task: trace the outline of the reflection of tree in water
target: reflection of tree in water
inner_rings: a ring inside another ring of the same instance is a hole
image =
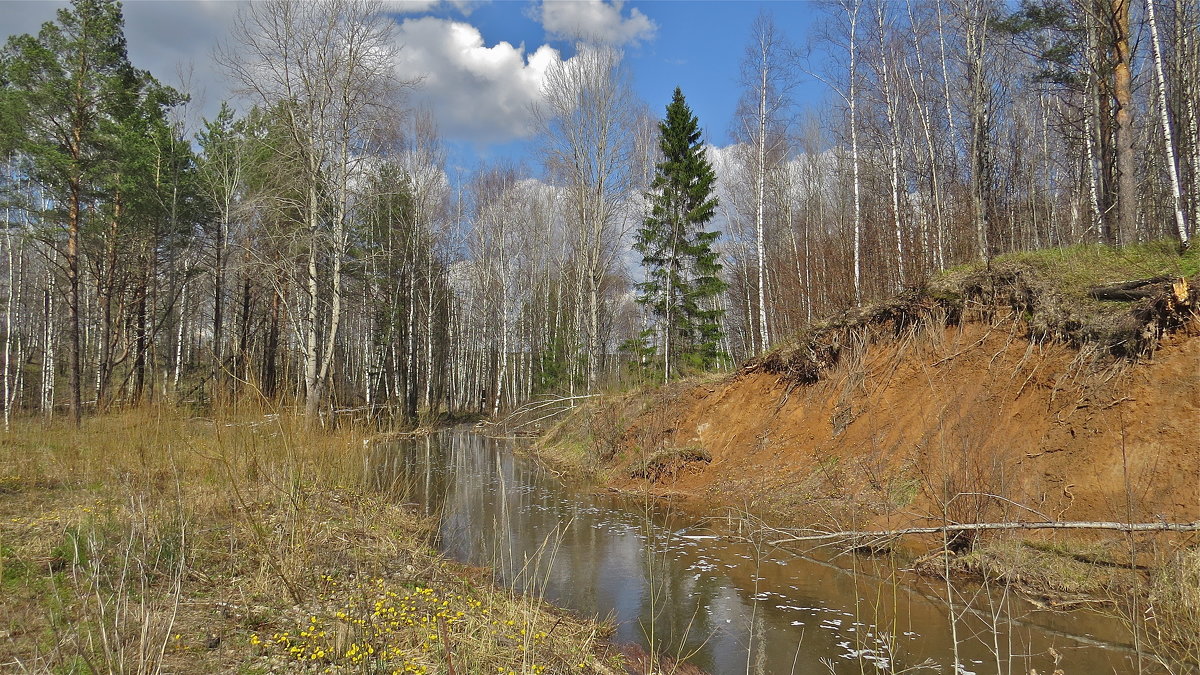
[[[426,515],[432,515],[443,502],[450,476],[444,469],[444,454],[440,444],[449,437],[440,434],[414,439],[399,439],[391,442],[374,444],[364,460],[364,483],[372,489],[389,496],[399,502],[420,504]]]
[[[714,650],[726,648],[717,637],[718,628],[709,609],[715,603],[722,588],[719,577],[714,575],[696,574],[688,570],[688,561],[676,532],[670,526],[673,520],[671,512],[662,513],[644,504],[639,512],[642,518],[640,528],[643,550],[640,560],[642,577],[649,580],[646,591],[642,597],[638,625],[653,654],[690,661],[703,665],[712,661]]]
[[[458,430],[378,446],[364,468],[370,484],[400,501],[423,504],[427,514],[441,516],[439,545],[449,557],[494,569],[498,581],[581,613],[610,617],[617,623],[615,642],[642,644],[664,657],[685,657],[710,673],[800,672],[827,672],[826,661],[855,673],[861,665],[876,669],[875,657],[886,654],[893,669],[922,663],[927,657],[946,665],[951,649],[945,608],[934,593],[921,592],[919,584],[894,586],[895,572],[885,561],[857,561],[853,571],[734,538],[713,536],[696,518],[653,502],[582,492],[564,486],[529,461],[514,457],[512,443]],[[1051,644],[1063,645],[1063,635],[1024,623],[1014,637],[1023,653],[1043,655]],[[1112,672],[1122,664],[1118,654],[1081,646],[1072,651],[1072,663],[1082,671]],[[989,659],[987,643],[977,640],[959,645],[965,659]],[[1079,623],[1072,630],[1100,633],[1102,625]],[[1004,642],[1015,626],[998,635]],[[968,619],[966,629],[978,628]]]

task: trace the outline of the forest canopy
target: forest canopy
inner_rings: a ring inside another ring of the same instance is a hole
[[[4,204],[0,285],[4,411],[74,416],[150,399],[213,405],[243,400],[297,405],[310,419],[349,409],[403,423],[453,412],[497,413],[547,391],[569,395],[740,363],[828,314],[915,287],[954,266],[1008,253],[1090,242],[1118,245],[1169,239],[1186,248],[1200,215],[1200,6],[1183,0],[911,0],[834,0],[812,26],[781,26],[765,12],[753,22],[741,67],[741,96],[726,145],[704,140],[679,91],[663,123],[634,92],[628,59],[613,41],[582,41],[571,59],[549,62],[533,110],[539,165],[493,158],[465,173],[451,173],[437,115],[405,99],[427,83],[397,77],[397,22],[379,2],[266,0],[245,5],[214,57],[237,84],[239,95],[203,124],[188,125],[182,113],[191,94],[130,63],[121,4],[104,0],[75,0],[35,34],[12,36],[0,53],[0,195]],[[833,93],[825,104],[800,106],[794,92],[801,75],[818,78]],[[705,185],[693,204],[676,200],[684,174]]]

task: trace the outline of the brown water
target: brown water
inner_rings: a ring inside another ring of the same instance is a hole
[[[715,675],[738,673],[887,673],[929,664],[929,672],[955,672],[956,658],[945,585],[897,572],[884,563],[846,556],[832,562],[810,559],[739,536],[723,524],[626,497],[592,494],[567,487],[530,461],[512,454],[512,441],[491,439],[461,428],[381,448],[365,471],[382,485],[402,487],[406,498],[441,516],[440,543],[447,556],[472,564],[492,566],[499,580],[579,612],[615,620],[617,642],[636,642],[661,653],[682,657]],[[1056,666],[1068,673],[1137,673],[1135,657],[1124,643],[1126,632],[1114,621],[1092,612],[1043,612],[998,590],[989,593],[975,587],[953,590],[958,673],[1054,673]]]

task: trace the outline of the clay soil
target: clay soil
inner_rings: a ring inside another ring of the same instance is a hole
[[[802,526],[819,523],[844,529],[890,528],[944,521],[1039,520],[1200,521],[1200,325],[1195,321],[1162,339],[1152,353],[1138,361],[1104,359],[1057,342],[1030,343],[1020,317],[1015,317],[943,327],[912,327],[898,337],[854,348],[816,383],[802,384],[752,365],[722,381],[683,387],[639,413],[620,438],[612,477],[618,488],[694,498],[755,512],[781,525]],[[712,460],[682,463],[651,481],[630,477],[630,469],[665,448],[701,448]]]

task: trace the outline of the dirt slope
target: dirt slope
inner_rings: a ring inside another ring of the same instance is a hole
[[[725,381],[689,388],[640,414],[623,436],[621,458],[634,467],[655,449],[699,447],[712,459],[668,467],[652,485],[643,479],[621,478],[623,487],[701,496],[774,514],[784,521],[832,520],[842,524],[895,526],[948,512],[953,520],[1030,519],[1189,521],[1200,519],[1200,324],[1194,319],[1159,342],[1152,353],[1138,361],[1116,360],[1100,366],[1088,353],[1055,341],[1032,343],[1020,314],[940,328],[910,327],[895,338],[845,348],[839,362],[811,384],[752,365]]]

